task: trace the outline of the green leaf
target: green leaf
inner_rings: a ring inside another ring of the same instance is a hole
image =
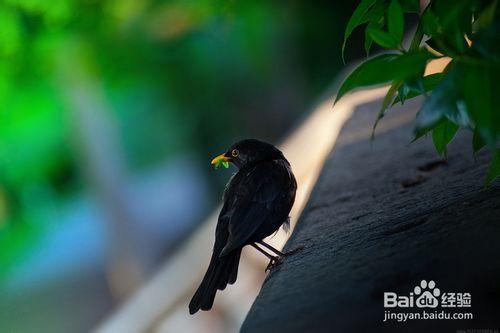
[[[486,143],[481,136],[477,128],[474,130],[473,137],[473,152],[476,153],[483,148],[486,144]]]
[[[403,88],[407,89],[403,92],[406,94],[402,95],[399,92],[398,95],[394,101],[393,105],[399,102],[404,102],[404,100],[408,100],[414,98],[430,91],[434,90],[439,83],[440,83],[443,78],[444,74],[442,73],[434,73],[436,74],[431,74],[421,78],[423,89],[423,91],[412,89],[410,85],[405,84],[401,87],[400,92]]]
[[[345,94],[357,88],[375,85],[395,81],[400,81],[404,80],[412,75],[417,71],[425,67],[426,62],[433,57],[427,50],[424,49],[402,54],[383,54],[369,59],[365,61],[354,70],[345,80],[342,84],[338,92],[335,103]]]
[[[486,182],[486,186],[490,185],[499,175],[500,177],[500,150],[496,150],[492,158],[492,160],[488,171],[487,174],[485,184]]]
[[[423,14],[421,20],[422,29],[424,34],[429,36],[433,36],[441,32],[441,30],[438,18],[435,14],[435,13],[430,10],[426,10]]]
[[[370,36],[368,31],[372,28],[376,28],[380,29],[384,26],[385,20],[385,14],[387,6],[387,2],[383,1],[379,1],[371,8],[369,12],[366,13],[366,19],[368,23],[366,27],[365,32],[364,48],[367,56],[368,56],[373,40]]]
[[[393,82],[386,95],[383,101],[380,109],[377,115],[377,118],[373,126],[372,131],[371,138],[373,139],[374,137],[376,128],[380,120],[384,117],[385,113],[385,112],[391,103],[393,101],[397,91],[401,87],[402,83],[403,82],[399,81],[397,82]]]
[[[380,72],[380,69],[389,67],[389,64],[395,60],[399,56],[396,54],[382,54],[365,61],[352,72],[345,80],[341,86],[337,95],[335,102],[339,100],[344,94],[357,88],[367,86],[383,83],[390,81],[390,77],[386,74]]]
[[[398,0],[392,0],[388,8],[388,30],[391,35],[396,39],[398,45],[401,44],[403,36],[404,30],[404,17],[403,10]]]
[[[391,49],[395,49],[397,48],[399,44],[397,39],[391,34],[382,30],[375,28],[367,28],[367,31],[372,40],[381,46],[385,48]]]
[[[474,122],[483,139],[492,147],[498,147],[500,140],[500,116],[498,99],[500,95],[500,86],[497,81],[500,76],[500,63],[496,62],[478,61],[463,61],[459,63],[459,74],[460,80],[456,82],[461,88],[467,111]]]
[[[484,28],[490,25],[494,19],[498,4],[498,0],[492,0],[486,7],[479,15],[479,17],[475,20],[474,24],[481,28]]]
[[[473,9],[472,0],[463,0],[459,1],[453,0],[443,0],[439,1],[433,1],[430,6],[430,9],[425,12],[422,18],[424,25],[424,33],[431,37],[434,45],[433,48],[446,55],[453,57],[464,54],[464,52],[468,50],[469,46],[465,38],[466,35],[470,35],[472,25]]]
[[[411,141],[411,143],[415,142],[416,141],[422,137],[428,134],[433,128],[431,127],[429,128],[423,128],[418,130],[414,130],[414,137]]]
[[[394,100],[392,104],[392,106],[399,102],[400,102],[402,106],[407,97],[410,92],[410,90],[409,86],[403,83],[399,88],[398,90],[398,94]]]
[[[414,130],[416,138],[420,137],[431,129],[435,127],[437,123],[446,118],[459,125],[465,127],[471,127],[471,121],[464,104],[460,97],[460,90],[457,89],[456,82],[460,82],[460,77],[455,67],[453,69],[446,73],[444,78],[425,101],[422,107],[417,114],[415,124]]]
[[[439,154],[442,155],[446,153],[446,147],[453,138],[458,130],[459,126],[448,120],[445,119],[439,123],[433,130],[432,135],[433,141],[436,149]]]
[[[413,76],[404,81],[410,91],[417,94],[423,94],[424,92],[423,79],[422,77],[424,73],[422,72],[417,76]]]
[[[222,164],[226,169],[229,168],[229,162],[227,161],[223,161]]]
[[[355,28],[364,23],[366,23],[365,15],[371,7],[375,4],[376,0],[363,0],[356,8],[351,17],[346,27],[344,34],[344,39],[342,47],[342,59],[344,59],[344,53],[347,40],[354,30]]]

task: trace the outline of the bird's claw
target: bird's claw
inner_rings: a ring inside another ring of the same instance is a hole
[[[271,270],[282,263],[282,258],[278,256],[274,257],[272,258],[274,259],[271,259],[265,270],[265,272],[267,272]]]
[[[294,254],[304,249],[304,247],[305,246],[301,245],[296,248],[292,250],[281,254],[281,255],[273,257],[272,258],[266,268],[265,271],[266,272],[271,270],[282,263],[283,261],[283,257],[289,256]]]

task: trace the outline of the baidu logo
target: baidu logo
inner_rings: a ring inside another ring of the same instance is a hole
[[[415,302],[417,307],[422,308],[428,307],[429,308],[436,308],[439,304],[440,289],[436,288],[436,283],[432,280],[428,282],[426,280],[422,280],[419,286],[415,286],[414,293],[417,297]]]
[[[471,294],[467,292],[445,292],[436,286],[436,282],[432,280],[422,280],[407,294],[403,295],[392,292],[384,292],[384,322],[391,321],[405,322],[411,320],[432,320],[436,319],[441,320],[468,320],[473,319],[473,313],[464,311],[458,308],[471,308]]]
[[[413,288],[413,292],[410,292],[409,295],[399,295],[394,292],[384,292],[384,308],[411,308],[415,307],[420,308],[435,308],[439,306],[444,307],[471,307],[471,293],[459,293],[451,292],[445,293],[436,287],[435,281],[421,280],[419,284]]]

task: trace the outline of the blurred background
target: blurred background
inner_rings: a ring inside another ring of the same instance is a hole
[[[136,291],[201,223],[220,201],[223,187],[233,170],[212,171],[209,160],[238,139],[250,136],[277,143],[304,118],[311,106],[331,83],[342,66],[340,51],[345,24],[357,3],[349,1],[250,1],[220,0],[175,1],[153,0],[2,0],[0,9],[0,332],[84,332],[93,328]],[[355,33],[347,46],[346,59],[361,56],[359,39]]]

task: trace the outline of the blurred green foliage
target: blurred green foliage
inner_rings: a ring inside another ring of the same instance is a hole
[[[344,35],[344,49],[347,40],[356,27],[365,25],[365,49],[368,53],[373,42],[384,48],[397,50],[368,59],[350,74],[339,89],[337,100],[346,93],[359,87],[384,83],[392,83],[382,104],[374,129],[388,108],[392,105],[420,95],[425,95],[426,99],[416,117],[415,126],[416,139],[431,131],[435,147],[439,154],[446,154],[446,147],[461,126],[474,132],[473,147],[475,152],[487,145],[492,152],[493,157],[486,179],[486,184],[490,184],[500,173],[500,109],[495,97],[500,95],[500,86],[496,83],[500,77],[500,11],[497,0],[431,0],[421,12],[417,0],[362,0],[352,15]],[[425,67],[429,60],[448,56],[452,60],[442,73],[424,76]],[[410,45],[406,49],[403,45],[403,33],[405,25],[405,16],[418,15],[418,24]]]
[[[281,136],[332,80],[341,66],[337,46],[341,40],[341,33],[352,4],[348,1],[310,3],[306,1],[293,1],[285,4],[265,1],[181,0],[101,0],[0,0],[0,277],[38,242],[42,242],[47,224],[55,218],[50,212],[71,199],[86,186],[81,176],[85,157],[75,147],[76,125],[67,100],[68,89],[63,78],[67,63],[75,67],[75,72],[88,71],[110,105],[111,116],[117,119],[120,139],[128,165],[134,173],[176,154],[196,154],[206,161],[209,172],[209,157],[235,139],[251,135],[273,140]],[[70,57],[77,53],[78,59]]]

